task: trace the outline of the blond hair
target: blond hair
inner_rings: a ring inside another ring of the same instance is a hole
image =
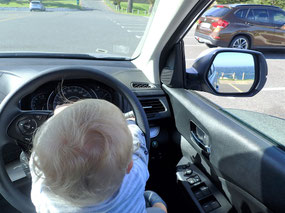
[[[37,132],[33,140],[32,161],[33,169],[38,178],[43,178],[45,186],[47,186],[52,194],[56,195],[64,201],[79,206],[85,206],[95,204],[104,201],[113,195],[119,188],[126,173],[127,168],[132,159],[133,146],[132,143],[132,137],[123,114],[115,105],[103,100],[89,99],[90,100],[79,101],[68,107],[45,122]]]

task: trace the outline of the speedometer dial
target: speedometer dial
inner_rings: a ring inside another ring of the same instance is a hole
[[[48,94],[42,93],[40,93],[36,95],[32,98],[31,103],[31,109],[34,110],[46,110],[47,108],[47,104]]]
[[[55,109],[57,105],[61,105],[65,103],[74,102],[79,100],[84,99],[92,98],[92,94],[90,92],[83,88],[78,86],[65,86],[67,87],[63,87],[60,92],[55,95],[53,103],[53,109]]]

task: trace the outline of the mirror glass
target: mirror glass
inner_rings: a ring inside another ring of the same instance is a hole
[[[255,65],[253,55],[248,53],[234,52],[222,52],[217,54],[208,72],[207,78],[209,82],[215,90],[219,93],[244,93],[249,92],[254,83],[255,77]]]

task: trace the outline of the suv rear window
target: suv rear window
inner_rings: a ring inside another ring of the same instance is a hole
[[[204,13],[203,16],[221,17],[223,16],[231,10],[227,7],[217,6],[215,6],[213,7]]]

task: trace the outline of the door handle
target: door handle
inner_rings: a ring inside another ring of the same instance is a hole
[[[211,149],[209,145],[207,145],[202,141],[204,140],[199,139],[197,135],[192,131],[191,130],[191,135],[196,144],[203,150],[208,154],[212,153],[211,152]]]
[[[246,25],[250,26],[254,26],[254,25],[248,22],[245,22]]]
[[[209,155],[211,152],[211,148],[209,143],[208,138],[204,131],[199,128],[195,123],[191,121],[190,124],[190,134],[192,139],[203,151]]]

